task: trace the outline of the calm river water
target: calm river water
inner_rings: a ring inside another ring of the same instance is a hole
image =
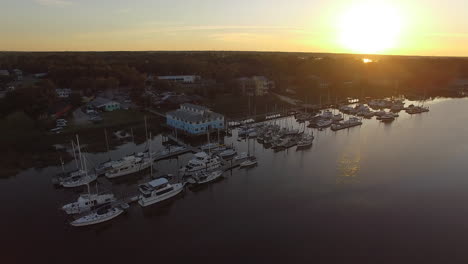
[[[286,261],[294,257],[325,262],[340,260],[353,263],[359,259],[362,263],[372,260],[385,260],[391,263],[449,263],[455,260],[468,260],[468,109],[468,99],[437,99],[427,104],[431,111],[420,115],[410,116],[403,112],[395,122],[386,125],[374,119],[365,121],[362,126],[336,132],[314,130],[315,139],[312,148],[297,152],[295,148],[276,153],[251,140],[251,149],[259,159],[259,166],[248,170],[235,169],[231,172],[226,172],[223,180],[198,190],[188,190],[177,199],[162,206],[155,206],[143,209],[137,204],[133,204],[127,213],[108,223],[84,228],[74,228],[68,225],[68,219],[58,208],[65,203],[75,199],[82,190],[58,189],[51,185],[50,177],[61,170],[58,166],[39,170],[31,169],[9,178],[0,180],[1,215],[0,219],[2,263],[32,262],[47,259],[46,263],[76,260],[88,261],[107,260],[133,261],[144,259],[156,262],[171,256],[174,260],[189,256],[208,256],[215,260],[220,256],[236,256],[240,257],[265,256],[274,261],[289,256]],[[142,175],[111,182],[104,178],[99,179],[101,189],[111,189],[119,195],[134,193],[138,184],[145,181],[146,176]],[[192,156],[186,154],[178,160],[166,160],[154,166],[160,173],[174,172]],[[115,159],[145,148],[129,142],[110,153]],[[108,153],[89,154],[88,159],[95,162],[107,160]],[[247,142],[237,142],[234,137],[225,139],[227,143],[233,142],[241,152],[247,150]],[[160,148],[161,136],[154,137],[154,146]],[[298,125],[291,118],[281,123]]]

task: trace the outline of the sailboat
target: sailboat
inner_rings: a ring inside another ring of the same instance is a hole
[[[247,139],[248,143],[248,156],[246,160],[240,163],[240,168],[243,168],[255,166],[257,164],[258,164],[257,158],[255,156],[251,156],[250,153],[250,140],[249,138]]]
[[[116,217],[123,213],[124,211],[121,207],[117,206],[113,206],[109,204],[106,204],[101,207],[95,211],[90,213],[75,220],[70,223],[73,226],[86,226],[90,225],[97,224],[111,220]]]
[[[66,188],[71,188],[80,186],[88,184],[96,180],[98,176],[94,173],[89,173],[88,175],[88,172],[86,164],[86,160],[81,152],[81,149],[78,135],[76,135],[77,143],[81,165],[81,169],[75,172],[71,173],[70,177],[61,182],[61,185]]]

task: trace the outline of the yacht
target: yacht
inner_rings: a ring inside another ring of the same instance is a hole
[[[419,114],[425,112],[429,112],[429,108],[425,107],[411,105],[407,108],[406,112],[409,114]]]
[[[251,167],[254,166],[258,164],[257,158],[253,156],[249,156],[247,160],[243,161],[240,165],[240,169],[241,168]]]
[[[312,146],[313,141],[314,137],[311,135],[303,135],[301,139],[298,141],[297,146],[298,149],[302,148],[306,148]]]
[[[332,130],[335,131],[352,127],[362,125],[362,123],[359,119],[355,117],[352,117],[347,120],[339,123],[337,124],[333,124],[331,127]]]
[[[333,114],[332,121],[336,122],[344,120],[343,119],[343,115],[341,114],[335,114],[334,116]]]
[[[106,205],[89,214],[79,218],[75,220],[70,223],[72,226],[86,226],[100,223],[108,221],[118,216],[124,212],[124,210],[118,207],[107,205]]]
[[[112,168],[108,170],[104,175],[108,178],[115,178],[131,174],[142,171],[150,167],[152,163],[152,162],[151,158],[144,157],[130,156],[126,156],[128,157],[124,157],[122,161],[117,164],[112,165]]]
[[[209,151],[216,148],[220,146],[218,143],[210,143],[200,146],[200,149],[204,151]]]
[[[217,171],[207,172],[202,172],[198,173],[194,176],[193,177],[196,181],[197,184],[203,184],[208,183],[214,181],[220,177],[222,176],[223,172],[222,170],[215,170]]]
[[[170,184],[166,178],[160,178],[141,185],[139,187],[140,194],[138,199],[138,203],[143,207],[151,205],[165,200],[175,196],[183,191],[184,185],[183,183]]]
[[[332,119],[334,115],[333,114],[330,110],[327,110],[325,111],[319,116],[323,119]]]
[[[248,158],[249,157],[247,153],[245,152],[240,153],[239,155],[235,156],[233,160],[236,161],[242,161]]]
[[[219,153],[219,156],[223,158],[229,158],[235,155],[236,153],[237,155],[237,151],[234,149],[228,149],[226,150],[225,150]]]
[[[379,117],[379,121],[380,120],[383,122],[391,122],[395,120],[395,116],[393,114],[389,113],[384,115],[383,115]]]
[[[218,168],[222,166],[220,158],[216,156],[210,155],[204,152],[199,152],[194,155],[194,158],[189,161],[187,165],[180,170],[184,175],[185,176],[189,176],[201,171],[208,170],[213,170]]]
[[[186,148],[181,146],[172,146],[172,145],[163,150],[155,155],[157,157],[165,156],[171,154],[179,152],[186,150]]]
[[[89,194],[84,194],[80,195],[77,201],[72,203],[67,204],[62,207],[62,210],[69,214],[79,214],[93,209],[104,204],[113,202],[116,200],[113,194],[107,193],[109,194],[93,194],[87,193]]]
[[[331,120],[320,120],[316,122],[316,126],[319,128],[325,128],[330,126],[331,124],[332,126],[333,121]]]

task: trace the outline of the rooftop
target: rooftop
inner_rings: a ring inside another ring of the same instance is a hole
[[[203,114],[177,109],[179,110],[172,111],[167,113],[167,115],[169,115],[185,121],[192,122],[202,122],[219,118],[220,118],[224,117],[220,114],[212,112],[206,112]]]
[[[189,103],[185,103],[181,105],[181,106],[189,108],[197,109],[198,110],[205,111],[209,110],[208,108],[200,105],[197,105]]]
[[[115,101],[112,100],[107,98],[101,97],[97,97],[89,103],[91,104],[91,105],[95,107],[99,107],[98,108],[103,106],[104,105]]]

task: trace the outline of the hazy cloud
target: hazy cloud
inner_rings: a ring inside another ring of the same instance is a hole
[[[72,2],[68,0],[33,0],[37,3],[41,5],[48,6],[67,6],[72,4]]]

